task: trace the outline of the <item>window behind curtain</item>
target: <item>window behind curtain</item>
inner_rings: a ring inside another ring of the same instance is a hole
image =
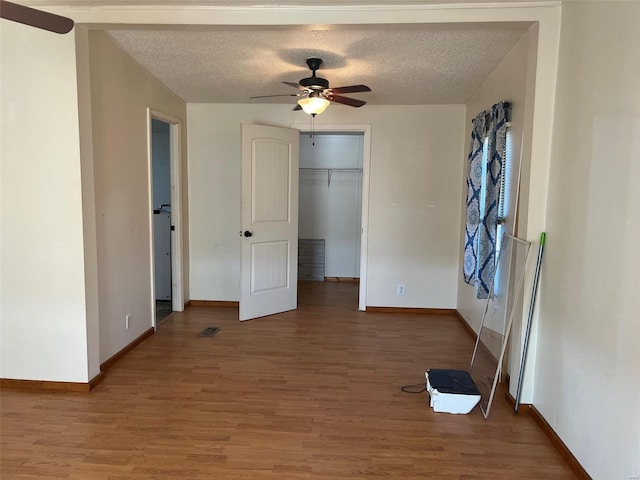
[[[500,277],[497,263],[501,246],[503,234],[512,232],[507,231],[505,221],[508,216],[513,216],[515,208],[515,203],[516,199],[511,198],[511,185],[517,180],[514,176],[513,167],[512,134],[510,126],[507,130],[504,155],[504,160],[500,191],[498,213],[498,223],[496,241],[496,254],[495,258],[496,266],[496,280],[494,286],[496,293],[500,293]]]
[[[514,206],[510,203],[516,200],[511,198],[511,186],[514,179],[512,156],[512,135],[510,126],[507,131],[504,155],[504,161],[501,182],[498,211],[498,223],[497,230],[495,263],[496,267],[495,274],[496,278],[494,286],[495,293],[500,292],[498,268],[498,260],[501,247],[502,239],[504,233],[513,233],[507,231],[505,224],[506,217],[513,214]],[[486,179],[487,174],[488,136],[483,139],[482,166],[482,178]],[[485,181],[482,182],[480,196],[480,205],[485,204],[487,186]]]

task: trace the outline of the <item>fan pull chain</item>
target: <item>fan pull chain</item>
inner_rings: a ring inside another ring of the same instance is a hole
[[[310,135],[310,139],[312,139],[312,146],[315,146],[314,133],[314,126],[315,118],[316,114],[311,114],[310,117],[310,128],[311,126]]]

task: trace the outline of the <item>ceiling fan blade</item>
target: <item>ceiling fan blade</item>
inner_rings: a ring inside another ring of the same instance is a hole
[[[364,85],[354,85],[350,86],[340,87],[330,89],[334,93],[338,94],[349,93],[370,92],[371,90],[368,86]]]
[[[45,30],[60,34],[68,33],[73,28],[74,24],[72,19],[43,11],[17,4],[4,0],[0,0],[0,17],[9,20]]]
[[[303,95],[301,94],[278,94],[274,95],[270,95],[254,96],[248,97],[251,99],[263,98],[280,97],[297,97]]]
[[[308,90],[304,87],[303,87],[297,83],[289,82],[282,82],[282,83],[292,87],[295,88],[296,88],[302,91],[306,91]]]
[[[339,103],[354,107],[361,107],[367,103],[364,101],[348,97],[337,95],[330,95],[326,98],[332,102]]]
[[[302,108],[299,104],[297,105],[293,108],[293,111],[297,111],[302,110]]]

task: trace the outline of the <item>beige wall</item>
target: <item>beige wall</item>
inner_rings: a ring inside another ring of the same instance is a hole
[[[640,189],[640,54],[640,2],[576,2],[563,5],[559,70],[547,222],[547,241],[542,276],[535,379],[534,404],[594,479],[627,479],[640,476],[640,321],[638,311],[638,269],[640,265]]]
[[[455,308],[458,264],[459,213],[460,209],[464,118],[464,106],[420,106],[416,107],[370,106],[358,109],[332,105],[316,119],[316,124],[370,124],[372,128],[368,252],[367,305],[410,307]],[[293,113],[289,105],[190,105],[189,110],[189,146],[191,298],[207,300],[238,300],[240,273],[240,128],[241,123],[258,123],[285,126],[308,123],[309,117],[303,113]],[[396,296],[396,283],[406,284],[406,296]]]
[[[186,179],[186,104],[118,48],[105,32],[90,32],[89,38],[95,191],[100,325],[100,361],[104,362],[152,326],[151,280],[149,180],[147,141],[147,107],[181,119],[183,136],[182,142],[183,172]],[[125,330],[125,317],[131,315],[131,328]]]
[[[528,212],[526,205],[530,187],[532,120],[533,101],[535,78],[535,63],[538,35],[537,27],[532,27],[518,42],[468,101],[466,108],[465,165],[462,183],[466,182],[466,170],[472,119],[481,111],[489,109],[492,105],[502,100],[510,101],[511,105],[510,119],[514,173],[521,172],[521,195],[517,213],[520,224],[525,224]],[[476,299],[475,288],[465,283],[461,270],[458,277],[458,299],[457,309],[477,333],[479,329],[487,301]],[[510,337],[509,357],[507,364],[508,373],[516,380],[518,376],[522,357],[523,317],[515,314]],[[523,385],[522,402],[531,404],[533,392],[533,372],[535,365],[535,349],[532,348],[529,357],[528,374]],[[466,189],[463,193],[461,214],[460,265],[463,261],[465,236],[464,225],[466,217]],[[520,314],[523,309],[519,307],[524,304],[525,316],[529,300],[531,288],[528,284],[516,305]],[[517,380],[510,383],[510,392],[515,396],[517,389]],[[533,274],[531,257],[535,256],[535,252],[531,252],[527,279]],[[512,229],[515,221],[513,212],[507,218],[508,224]],[[526,233],[515,230],[516,236],[527,239]],[[535,330],[532,336],[535,343]]]
[[[0,199],[0,377],[6,378],[74,382],[86,382],[91,379],[88,362],[83,231],[81,165],[78,127],[75,42],[73,35],[61,36],[3,20],[0,24],[0,92],[1,102]]]
[[[528,76],[536,73],[527,70],[531,34],[525,34],[512,49],[467,102],[466,107],[464,161],[465,167],[460,181],[465,185],[471,132],[471,122],[479,112],[489,109],[493,105],[502,100],[508,100],[511,104],[511,113],[510,117],[513,146],[513,162],[517,165],[530,162],[530,152],[522,152],[522,140],[525,135],[525,121],[526,89]],[[458,289],[457,308],[464,318],[473,328],[477,333],[487,300],[477,300],[474,287],[464,283],[461,269],[458,276]],[[461,207],[460,265],[462,265],[464,252],[466,208],[466,188],[463,188]],[[526,131],[526,135],[530,135],[530,131]]]

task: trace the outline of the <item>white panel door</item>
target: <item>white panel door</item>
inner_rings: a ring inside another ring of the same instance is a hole
[[[240,320],[246,320],[291,310],[297,308],[298,202],[299,144],[299,130],[258,125],[242,124],[242,229]]]

